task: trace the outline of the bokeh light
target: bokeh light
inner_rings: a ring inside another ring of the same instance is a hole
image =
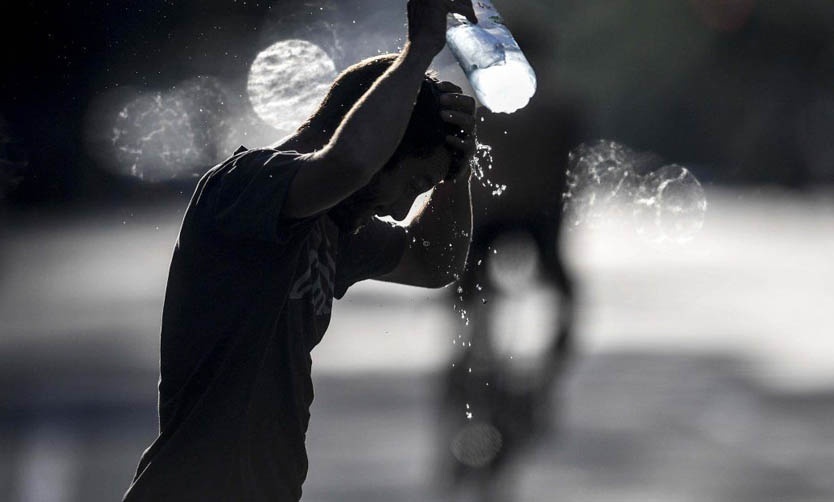
[[[535,277],[539,267],[539,258],[536,245],[529,233],[520,230],[504,233],[492,242],[492,253],[488,256],[487,265],[490,280],[494,282],[500,290],[511,293],[528,286],[530,281]]]
[[[229,152],[229,138],[234,132],[233,108],[234,96],[218,78],[198,75],[166,90],[144,92],[127,89],[111,95],[103,95],[91,110],[87,119],[87,133],[88,151],[101,160],[104,167],[117,174],[152,183],[196,178]]]
[[[458,431],[451,443],[451,451],[455,458],[465,465],[472,467],[481,467],[486,465],[496,457],[503,445],[502,434],[493,425],[486,423],[468,423]]]
[[[258,54],[249,71],[247,89],[250,101],[257,115],[280,133],[287,134],[299,126],[314,110],[326,93],[336,74],[334,62],[320,46],[298,38],[276,42]]]
[[[194,132],[191,126],[189,113],[184,102],[168,95],[159,92],[149,95],[142,95],[124,106],[118,113],[111,140],[115,151],[119,169],[124,173],[144,181],[154,182],[177,178],[181,173],[197,163],[199,156],[195,143]]]
[[[581,145],[571,152],[569,157],[568,190],[564,198],[571,226],[585,225],[593,228],[598,226],[614,215],[619,213],[621,209],[631,203],[637,186],[637,175],[633,161],[635,157],[634,153],[625,146],[612,141],[601,140],[588,145]]]
[[[654,243],[684,243],[692,239],[702,227],[707,207],[706,195],[698,179],[685,167],[673,164],[653,169],[658,157],[649,153],[638,153],[621,144],[607,140],[601,140],[588,144],[582,144],[570,153],[567,177],[567,190],[563,197],[565,211],[571,227],[584,226],[596,228],[613,220],[633,225],[636,234]]]
[[[683,243],[693,238],[702,228],[707,205],[704,192],[697,178],[686,168],[678,165],[668,165],[650,173],[640,185],[635,201],[634,214],[638,234],[654,242],[673,241]]]

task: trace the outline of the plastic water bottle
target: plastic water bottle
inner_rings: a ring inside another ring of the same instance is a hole
[[[473,0],[473,5],[478,21],[477,25],[471,24],[465,17],[455,14],[449,16],[446,34],[447,44],[461,66],[481,103],[493,112],[511,113],[526,106],[536,89],[536,77],[534,72],[502,18],[489,0]]]

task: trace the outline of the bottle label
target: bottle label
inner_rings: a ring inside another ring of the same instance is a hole
[[[504,25],[503,19],[493,5],[489,2],[481,0],[477,0],[473,2],[473,7],[480,24],[487,22],[487,23],[499,25]]]
[[[485,31],[495,38],[502,47],[504,51],[520,51],[517,43],[513,37],[509,29],[504,23],[503,18],[489,0],[474,0],[472,3],[478,22],[477,27]],[[457,14],[453,14],[455,23],[450,23],[449,26],[463,24],[472,26],[466,18]]]
[[[507,29],[502,17],[491,3],[484,1],[476,1],[473,2],[473,7],[478,21],[478,26],[486,30],[499,28],[500,29]],[[467,25],[471,24],[465,17],[459,14],[453,14],[449,16],[449,28],[462,24]]]

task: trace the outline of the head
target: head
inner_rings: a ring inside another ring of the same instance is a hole
[[[375,214],[402,220],[407,214],[416,197],[441,181],[455,176],[457,172],[453,169],[452,153],[445,145],[445,137],[448,133],[447,125],[440,116],[438,81],[433,74],[427,74],[423,82],[413,111],[402,140],[392,156],[385,165],[366,186],[353,194],[330,212],[341,226],[355,229]],[[398,55],[390,54],[366,59],[344,70],[333,84],[318,109],[300,128],[298,134],[310,138],[318,146],[324,146],[352,106],[395,60]]]

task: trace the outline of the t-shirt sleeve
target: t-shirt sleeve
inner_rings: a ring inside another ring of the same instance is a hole
[[[271,149],[240,150],[231,158],[210,172],[201,197],[207,199],[211,225],[224,236],[232,238],[285,242],[303,220],[285,218],[280,215],[292,181],[302,164],[298,159],[300,155],[294,152],[282,152]]]
[[[389,273],[398,265],[406,247],[406,237],[405,230],[401,227],[373,218],[371,222],[360,229],[356,234],[348,233],[340,233],[336,274],[335,295],[337,299],[342,298],[349,287],[359,281],[374,278]]]

